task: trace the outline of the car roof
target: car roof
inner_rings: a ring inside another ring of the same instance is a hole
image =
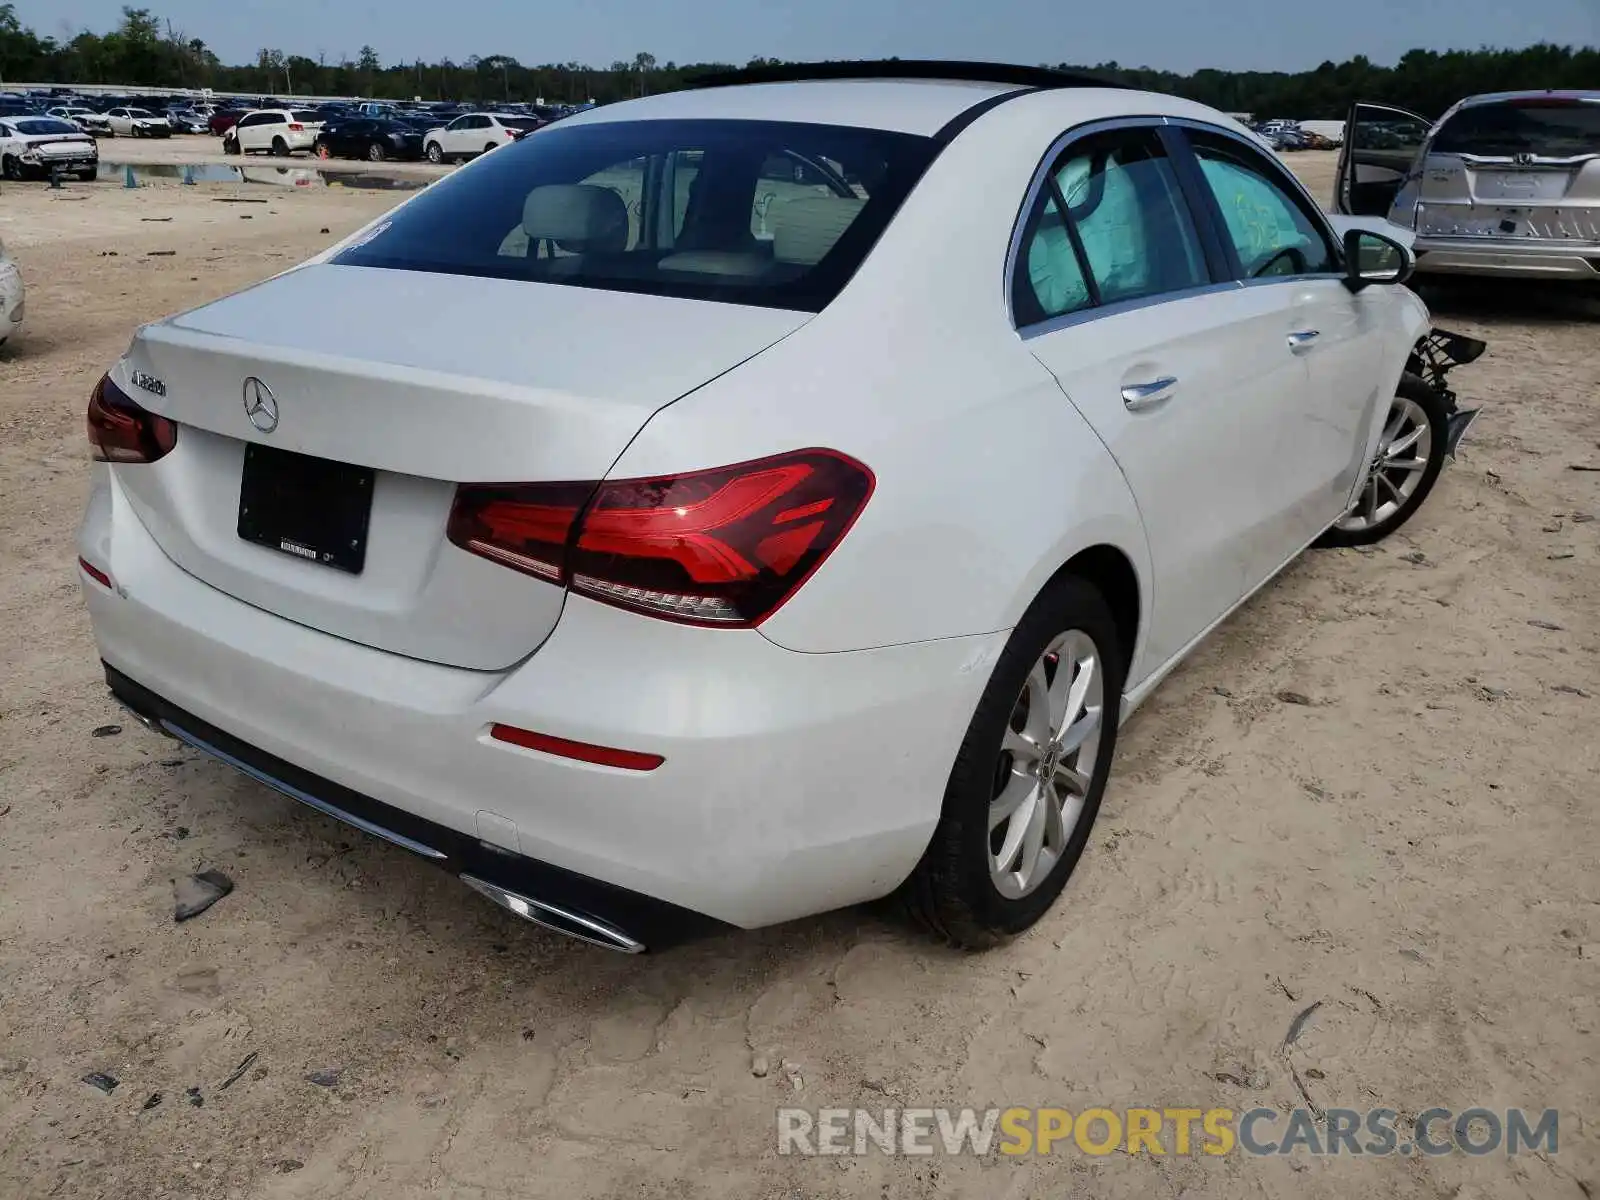
[[[601,106],[563,119],[563,126],[621,121],[668,119],[733,119],[835,125],[934,136],[959,119],[1013,97],[1047,91],[1066,125],[1122,115],[1221,116],[1193,103],[1160,94],[1108,86],[1075,86],[1048,88],[982,80],[865,77],[716,86],[668,93]]]
[[[1600,91],[1593,90],[1539,89],[1480,94],[1467,97],[1461,101],[1458,107],[1462,108],[1510,101],[1543,99],[1600,102]]]

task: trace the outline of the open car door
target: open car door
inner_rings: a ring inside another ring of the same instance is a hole
[[[1334,210],[1347,215],[1387,217],[1403,184],[1424,145],[1433,122],[1414,113],[1389,106],[1360,102],[1353,105],[1348,115],[1335,183]]]

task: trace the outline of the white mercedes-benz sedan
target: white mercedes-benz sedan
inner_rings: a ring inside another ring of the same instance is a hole
[[[1465,417],[1417,374],[1430,317],[1402,283],[1413,261],[1400,231],[1337,230],[1259,140],[1216,110],[1021,67],[900,63],[800,69],[596,108],[481,158],[305,264],[223,300],[142,328],[91,396],[87,428],[97,464],[79,545],[81,578],[111,692],[148,724],[301,801],[440,864],[508,910],[571,935],[630,952],[721,927],[756,927],[896,893],[942,938],[984,947],[1031,926],[1055,901],[1085,848],[1110,773],[1119,722],[1233,609],[1314,541],[1373,541],[1422,503]]]

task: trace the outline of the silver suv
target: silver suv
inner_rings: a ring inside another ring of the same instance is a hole
[[[1337,212],[1381,217],[1416,231],[1417,271],[1600,282],[1600,91],[1530,91],[1477,95],[1460,101],[1436,122],[1396,108],[1358,102],[1349,113],[1333,199]]]

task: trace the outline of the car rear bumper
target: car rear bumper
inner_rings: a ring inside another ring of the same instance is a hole
[[[1414,245],[1419,273],[1486,275],[1519,278],[1542,278],[1579,281],[1600,279],[1600,246],[1563,247],[1512,240],[1431,238],[1418,235]]]
[[[384,807],[376,823],[446,852],[447,864],[491,883],[512,880],[471,857],[472,846],[497,847],[523,871],[552,869],[737,927],[757,927],[882,896],[908,876],[931,836],[957,746],[1007,635],[1003,632],[839,654],[800,654],[778,647],[756,631],[698,629],[644,618],[574,597],[539,652],[505,673],[464,670],[385,653],[284,620],[217,591],[169,561],[131,510],[110,472],[101,465],[80,534],[79,554],[114,581],[111,589],[81,575],[100,653],[124,694],[153,697],[196,737],[277,779],[303,772],[308,795],[327,785]],[[665,763],[650,772],[601,766],[512,746],[489,736],[495,722],[575,741],[662,755]]]

